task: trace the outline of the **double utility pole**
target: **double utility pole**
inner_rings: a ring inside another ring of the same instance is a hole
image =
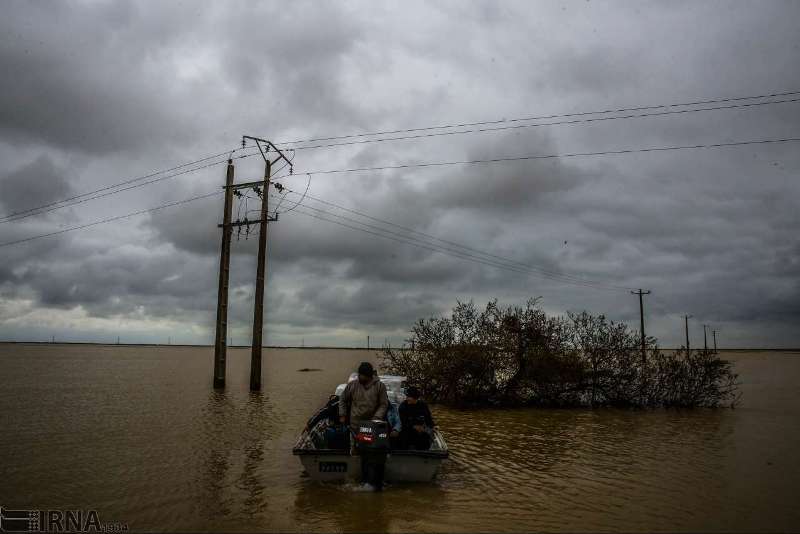
[[[640,312],[640,326],[641,344],[641,348],[642,364],[644,369],[646,362],[646,342],[644,321],[643,302],[643,296],[651,293],[651,290],[643,291],[641,288],[637,291],[631,291],[631,294],[637,295],[639,296]]]
[[[258,250],[251,360],[250,391],[257,391],[261,390],[261,375],[265,278],[266,262],[267,223],[277,221],[277,214],[273,217],[269,217],[268,206],[269,189],[272,167],[276,162],[282,159],[291,167],[291,162],[271,141],[244,135],[242,141],[243,147],[248,139],[255,142],[265,162],[264,180],[234,184],[234,168],[232,160],[228,160],[225,189],[224,219],[221,225],[222,231],[215,346],[213,387],[218,389],[225,387],[226,367],[228,296],[231,238],[234,227],[260,225]],[[246,214],[243,220],[231,221],[233,197],[241,189],[252,189],[261,199],[260,219],[252,221],[248,220]],[[277,155],[271,160],[270,151]]]
[[[713,330],[712,332],[713,336],[713,343],[714,353],[717,354],[717,343],[716,336],[717,330]]]

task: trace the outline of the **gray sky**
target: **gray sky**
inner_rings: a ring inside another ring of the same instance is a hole
[[[582,0],[573,2],[60,2],[4,2],[0,26],[0,216],[38,206],[235,148],[245,133],[280,141],[447,124],[667,104],[800,90],[800,2],[603,2]],[[800,346],[799,143],[311,175],[311,196],[499,256],[601,284],[652,289],[646,300],[648,331],[670,347],[682,341],[682,314],[691,313],[693,344],[702,344],[702,322],[720,330],[721,346]],[[0,248],[0,339],[99,341],[209,343],[213,338],[222,200],[217,196],[120,221]],[[267,344],[362,345],[367,335],[399,345],[416,319],[447,311],[458,299],[516,304],[541,295],[544,309],[555,314],[584,309],[638,325],[638,300],[627,291],[573,285],[469,261],[313,219],[300,211],[317,208],[377,225],[381,224],[309,199],[270,227],[266,321]],[[446,161],[800,137],[800,101],[663,116],[534,127],[296,151],[295,175],[280,182],[301,193],[307,185],[306,171]],[[0,223],[0,244],[211,192],[225,181],[223,164],[19,221]],[[231,287],[232,338],[235,343],[250,343],[256,239],[234,241]],[[259,156],[236,160],[236,180],[258,180],[264,171]]]

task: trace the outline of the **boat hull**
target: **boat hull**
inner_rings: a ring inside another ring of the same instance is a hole
[[[294,454],[298,456],[306,472],[311,479],[322,481],[335,481],[360,480],[361,474],[360,457],[343,451],[299,450],[295,449]],[[436,475],[442,462],[448,454],[435,451],[394,451],[387,456],[385,472],[385,479],[390,482],[424,482],[431,481]]]

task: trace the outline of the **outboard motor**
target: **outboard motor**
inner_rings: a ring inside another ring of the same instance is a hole
[[[354,437],[355,447],[361,457],[362,477],[363,481],[373,486],[377,491],[381,491],[383,486],[386,459],[389,449],[389,427],[387,422],[382,420],[373,420],[360,423]]]

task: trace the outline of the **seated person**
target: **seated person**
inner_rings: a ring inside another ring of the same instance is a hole
[[[329,449],[347,449],[349,446],[349,433],[347,429],[339,425],[339,416],[338,412],[339,406],[339,397],[336,395],[331,395],[326,405],[319,410],[306,424],[306,431],[313,429],[320,421],[324,420],[328,423],[324,430],[325,447]]]
[[[386,416],[386,419],[389,424],[390,430],[389,439],[390,437],[390,449],[397,449],[401,448],[400,433],[401,435],[402,425],[397,406],[397,396],[393,391],[388,394],[389,398],[389,405]]]
[[[420,399],[420,393],[418,389],[412,386],[407,389],[407,398],[400,406],[398,410],[401,422],[401,440],[404,448],[419,450],[427,450],[431,447],[432,433],[435,425],[430,411],[426,403]]]
[[[308,431],[314,427],[320,421],[324,419],[328,420],[329,425],[335,425],[338,420],[338,413],[339,397],[336,395],[331,395],[325,406],[324,406],[310,418],[305,427],[306,431]]]

